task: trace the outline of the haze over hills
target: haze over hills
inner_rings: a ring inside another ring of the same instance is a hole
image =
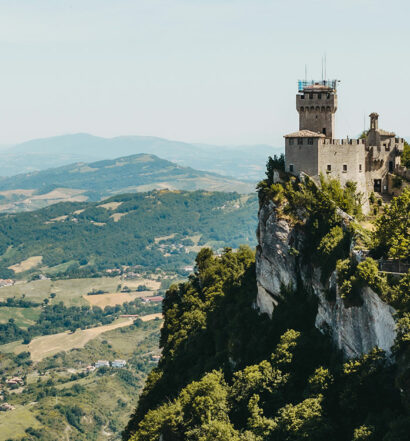
[[[153,154],[182,165],[213,172],[255,182],[263,177],[265,163],[268,156],[281,153],[283,149],[264,145],[236,146],[219,146],[188,143],[153,137],[139,136],[123,136],[112,138],[104,138],[86,134],[73,134],[32,140],[6,148],[0,150],[0,157],[2,164],[0,171],[0,176],[7,176],[61,166],[76,162],[90,162],[143,153]]]
[[[250,193],[256,190],[254,183],[241,181],[228,177],[184,167],[150,154],[139,154],[110,160],[106,160],[90,163],[77,163],[55,168],[8,177],[0,178],[0,210],[8,212],[34,210],[57,202],[70,201],[82,202],[88,200],[95,201],[120,193],[148,191],[155,189],[185,190],[234,191],[241,193]]]

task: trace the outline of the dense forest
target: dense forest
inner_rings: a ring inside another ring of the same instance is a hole
[[[164,323],[160,343],[163,355],[157,368],[151,372],[138,406],[123,435],[124,440],[141,441],[217,440],[290,441],[314,440],[357,441],[406,441],[410,430],[410,396],[408,387],[410,350],[410,274],[393,280],[377,272],[376,258],[383,256],[407,259],[409,250],[399,247],[409,230],[410,192],[406,191],[389,206],[377,220],[375,233],[365,232],[353,222],[350,230],[340,231],[338,205],[360,218],[360,198],[355,195],[354,186],[343,189],[335,182],[324,182],[322,191],[313,185],[294,182],[279,186],[267,180],[259,186],[261,201],[274,200],[288,219],[297,223],[299,214],[304,213],[307,241],[298,252],[307,255],[326,272],[339,268],[346,302],[352,304],[360,286],[369,285],[386,301],[397,309],[398,332],[392,356],[388,356],[378,348],[357,359],[347,360],[335,349],[329,337],[316,329],[317,298],[301,282],[295,291],[282,286],[283,299],[274,310],[272,318],[255,310],[256,286],[254,252],[245,246],[234,252],[227,248],[220,258],[209,249],[203,249],[196,258],[196,271],[187,282],[169,288],[164,303]],[[353,238],[370,246],[370,256],[357,266],[350,261],[348,241]]]
[[[236,248],[241,244],[255,244],[257,201],[256,195],[241,196],[235,193],[208,192],[154,191],[147,193],[141,193],[116,196],[99,203],[62,203],[29,213],[0,215],[0,277],[12,277],[15,273],[7,268],[32,256],[42,256],[42,272],[59,278],[67,274],[73,277],[88,276],[104,269],[138,265],[151,269],[160,268],[179,271],[184,265],[192,264],[196,254],[190,247],[196,245],[210,244],[216,249],[229,245]]]

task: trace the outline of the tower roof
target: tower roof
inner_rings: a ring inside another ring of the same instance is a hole
[[[284,134],[284,138],[293,138],[310,137],[323,138],[327,137],[325,135],[321,133],[315,132],[308,130],[301,130],[296,132],[285,135]]]

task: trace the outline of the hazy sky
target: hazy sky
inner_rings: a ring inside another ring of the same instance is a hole
[[[321,79],[321,57],[326,52],[328,77],[340,79],[337,137],[356,136],[363,128],[363,116],[375,111],[380,113],[380,127],[410,136],[410,2],[406,0],[157,0],[0,0],[0,144],[12,143],[34,138],[70,133],[85,132],[108,137],[120,135],[150,135],[186,141],[225,144],[267,143],[278,147],[283,144],[282,134],[296,130],[298,121],[294,103],[298,77],[303,78],[306,63],[309,77]]]

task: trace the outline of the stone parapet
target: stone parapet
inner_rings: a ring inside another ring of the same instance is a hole
[[[338,145],[342,146],[349,145],[360,145],[364,146],[365,144],[365,139],[323,139],[321,144],[334,145]]]

